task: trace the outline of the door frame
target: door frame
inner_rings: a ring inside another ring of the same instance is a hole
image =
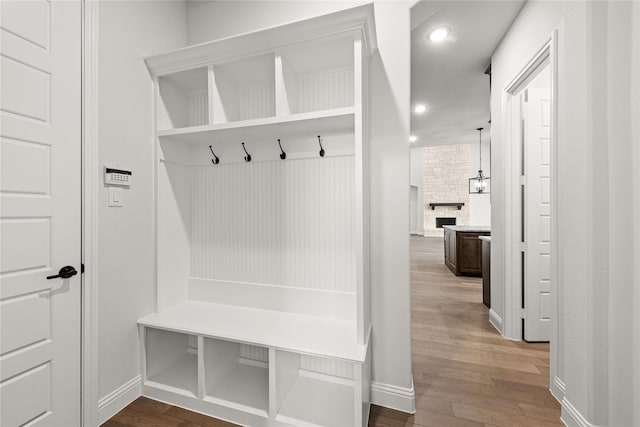
[[[81,381],[81,426],[92,427],[98,425],[98,258],[98,225],[100,182],[100,174],[98,138],[98,36],[97,28],[98,1],[82,0],[81,49],[82,76],[81,87],[81,123],[82,203],[82,262],[85,269],[82,279],[82,292]]]
[[[538,70],[541,65],[548,61],[550,66],[552,103],[551,119],[552,123],[550,156],[551,165],[551,271],[552,291],[551,295],[552,309],[552,328],[550,344],[550,390],[559,401],[564,397],[565,387],[557,372],[561,343],[559,339],[560,315],[560,299],[562,295],[562,285],[559,280],[558,271],[558,153],[558,31],[554,30],[544,41],[541,48],[531,56],[529,60],[502,91],[503,128],[501,130],[505,146],[505,206],[505,239],[504,304],[503,335],[508,338],[521,341],[523,337],[522,320],[522,264],[520,246],[520,239],[522,223],[522,206],[519,167],[522,154],[520,145],[512,133],[517,129],[516,118],[513,112],[515,96]]]

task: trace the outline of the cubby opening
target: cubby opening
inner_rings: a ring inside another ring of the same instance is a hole
[[[361,401],[356,402],[353,376],[355,364],[328,358],[312,357],[284,351],[275,351],[275,401],[278,420],[295,424],[310,423],[314,425],[339,426],[354,425],[356,406],[360,411]]]
[[[210,400],[223,400],[225,405],[232,404],[241,405],[243,410],[258,410],[257,414],[266,416],[268,411],[269,391],[268,348],[243,344],[210,338],[206,338],[204,351],[205,381],[205,396]]]
[[[214,85],[213,89],[214,95],[213,103],[214,107],[214,123],[224,123],[271,117],[275,116],[275,81],[274,54],[266,54],[248,58],[238,61],[214,65]]]
[[[146,328],[146,372],[148,380],[169,387],[182,394],[197,396],[198,383],[197,342],[197,337],[191,335],[150,328]]]
[[[158,130],[164,130],[205,125],[209,124],[208,76],[208,69],[204,67],[179,72],[158,77],[159,94],[158,101]]]
[[[280,114],[294,114],[350,107],[354,105],[354,41],[352,36],[326,39],[294,45],[281,51],[279,57],[284,94],[280,95],[282,106]]]

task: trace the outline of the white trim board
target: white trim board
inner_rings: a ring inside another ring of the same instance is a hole
[[[138,375],[99,400],[98,405],[98,425],[102,424],[108,420],[132,402],[142,395],[142,385],[141,376]]]
[[[413,381],[410,388],[406,388],[388,384],[371,381],[371,403],[381,406],[413,414],[416,412],[415,392]]]
[[[492,309],[490,309],[489,312],[489,321],[494,328],[504,337],[503,330],[503,321],[501,317]]]
[[[280,311],[355,321],[355,314],[356,298],[355,293],[280,286],[276,285],[197,278],[191,277],[188,281],[188,299],[206,302]]]
[[[82,256],[82,261],[85,271],[82,275],[82,335],[81,339],[82,355],[82,389],[81,422],[83,426],[93,426],[98,425],[98,296],[97,288],[98,280],[98,226],[100,173],[98,139],[98,82],[98,26],[99,2],[91,1],[82,1],[82,32],[81,36],[82,52],[82,160]]]
[[[596,425],[591,423],[568,401],[565,396],[561,402],[561,420],[569,427],[597,427]]]
[[[373,54],[377,48],[377,44],[373,5],[368,4],[309,19],[293,22],[283,26],[279,26],[233,36],[175,50],[167,53],[145,57],[147,66],[153,74],[163,75],[189,69],[207,66],[214,62],[221,62],[228,61],[241,56],[251,56],[282,47],[282,40],[287,40],[287,43],[303,42],[332,34],[340,34],[356,30],[361,32],[369,55]],[[255,47],[260,46],[261,50]]]
[[[553,377],[551,383],[550,388],[550,392],[559,403],[561,403],[565,396],[566,392],[566,386],[564,382],[558,377]]]
[[[557,340],[558,298],[562,290],[558,280],[557,219],[558,215],[557,184],[557,151],[558,139],[557,134],[558,126],[557,113],[558,93],[557,89],[558,71],[557,48],[558,30],[554,30],[544,40],[539,50],[531,55],[530,59],[502,90],[502,113],[504,121],[501,131],[505,146],[504,165],[505,175],[510,185],[505,185],[504,191],[506,212],[505,219],[505,234],[502,242],[504,249],[504,269],[503,273],[504,293],[504,306],[502,332],[505,337],[516,340],[521,340],[523,336],[522,323],[520,314],[522,297],[521,280],[521,271],[519,235],[521,226],[521,211],[519,172],[512,166],[520,164],[520,148],[513,142],[513,134],[517,120],[512,112],[514,97],[536,73],[540,66],[548,61],[551,73],[552,100],[551,193],[551,279],[555,289],[551,297],[554,310],[552,316],[552,340]],[[551,359],[557,359],[557,355],[551,354]],[[552,354],[556,351],[552,344]],[[552,370],[556,365],[552,362]]]

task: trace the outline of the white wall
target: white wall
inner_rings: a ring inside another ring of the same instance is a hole
[[[555,256],[558,273],[557,293],[560,315],[557,320],[559,338],[552,343],[551,372],[558,381],[551,386],[562,401],[562,417],[568,425],[600,425],[623,426],[640,425],[640,333],[640,319],[637,308],[640,289],[638,229],[640,225],[640,179],[637,171],[640,160],[637,117],[639,113],[640,37],[640,5],[636,2],[533,2],[527,3],[493,56],[492,123],[493,164],[492,177],[492,263],[492,305],[501,303],[507,278],[503,277],[505,250],[505,231],[509,223],[508,198],[505,187],[509,148],[503,136],[503,89],[541,46],[552,30],[558,29],[558,131],[557,160],[558,252]]]
[[[108,395],[140,374],[139,361],[139,347],[136,323],[139,318],[154,311],[155,305],[154,244],[153,137],[152,81],[142,58],[147,55],[186,46],[186,8],[184,2],[152,1],[104,1],[99,4],[98,16],[99,68],[99,156],[101,164],[120,164],[133,170],[133,185],[124,192],[124,208],[107,208],[107,189],[103,187],[100,193],[99,226],[99,281],[98,285],[99,349],[98,395],[103,406]],[[107,416],[101,411],[101,418]]]
[[[410,16],[409,9],[414,2],[397,1],[389,2],[374,2],[379,51],[371,59],[370,77],[371,85],[371,234],[371,263],[373,335],[373,402],[410,411],[414,408],[411,366],[409,247],[409,205],[410,159],[409,152],[410,56]],[[192,44],[265,28],[340,10],[368,2],[348,1],[258,1],[224,2],[190,2],[188,9],[188,42]]]
[[[424,199],[423,195],[424,167],[424,148],[420,147],[418,148],[412,148],[410,151],[410,186],[417,188],[416,206],[414,206],[415,212],[411,212],[411,216],[416,218],[415,224],[412,224],[410,233],[422,235],[424,234]]]
[[[509,152],[503,140],[503,92],[506,87],[532,56],[541,48],[552,31],[559,26],[564,10],[564,4],[560,2],[528,2],[524,7],[492,56],[492,83],[491,106],[492,123],[491,128],[491,187],[492,257],[492,267],[491,308],[501,319],[505,319],[505,284],[509,282],[505,275],[505,239],[507,211],[509,209],[505,183],[509,182],[505,172],[512,159],[506,157]]]

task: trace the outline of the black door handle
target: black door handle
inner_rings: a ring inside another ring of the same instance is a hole
[[[60,269],[57,275],[47,276],[48,280],[57,278],[61,278],[66,279],[71,277],[77,274],[77,270],[72,266],[65,266]]]

